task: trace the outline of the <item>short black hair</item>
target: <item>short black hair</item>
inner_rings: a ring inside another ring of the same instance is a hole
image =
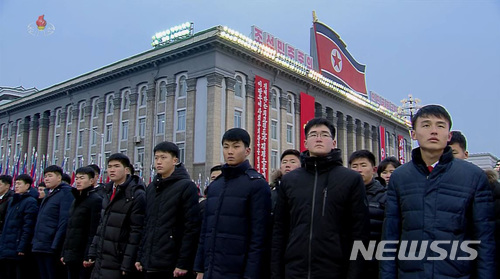
[[[84,174],[88,175],[91,179],[95,177],[95,170],[89,166],[85,167],[81,167],[76,170],[76,174]]]
[[[64,173],[62,175],[62,181],[66,182],[67,184],[71,184],[71,178],[68,174]]]
[[[418,110],[411,120],[412,128],[415,129],[415,125],[418,118],[421,117],[429,116],[433,116],[447,120],[449,124],[449,126],[450,130],[452,126],[452,122],[450,114],[448,112],[443,106],[439,105],[426,105]]]
[[[223,146],[224,142],[224,141],[228,141],[233,142],[241,141],[244,143],[245,147],[249,147],[250,145],[250,136],[246,130],[239,128],[232,128],[228,130],[224,133],[224,134],[221,142]]]
[[[92,168],[96,174],[100,174],[100,169],[98,165],[94,164],[89,164],[91,165],[86,166]]]
[[[0,181],[1,181],[5,184],[12,185],[12,176],[8,175],[0,175]]]
[[[293,155],[300,159],[300,152],[298,150],[292,149],[288,149],[284,151],[281,156],[280,161],[282,161],[285,156],[289,155]]]
[[[467,149],[467,141],[465,137],[461,132],[462,131],[451,131],[451,138],[447,145],[458,143],[458,144],[465,152]]]
[[[45,183],[43,181],[39,183],[37,187],[39,188],[40,187],[46,187]]]
[[[179,158],[179,150],[178,146],[174,143],[166,141],[164,141],[159,143],[154,147],[153,154],[154,154],[159,151],[160,152],[165,152],[171,154],[173,158],[174,157]]]
[[[213,166],[210,170],[210,174],[211,173],[215,171],[222,171],[222,165],[217,165]]]
[[[115,153],[111,155],[110,155],[107,160],[107,164],[112,161],[117,161],[121,163],[124,167],[129,168],[131,167],[130,160],[125,154],[119,153]]]
[[[387,158],[381,161],[377,168],[377,172],[378,176],[381,176],[381,173],[390,165],[391,165],[395,168],[397,168],[402,165],[401,164],[397,158],[392,156],[391,157],[387,157]]]
[[[334,139],[336,134],[336,130],[334,126],[330,121],[325,118],[319,117],[317,117],[310,120],[309,120],[304,129],[304,132],[307,139],[307,137],[309,132],[312,127],[321,125],[325,125],[329,129],[333,139]]]
[[[365,158],[369,160],[373,167],[374,165],[375,167],[375,157],[373,153],[368,150],[359,150],[352,153],[349,158],[348,164],[351,165],[352,162],[357,159]]]
[[[50,172],[54,173],[58,173],[61,177],[63,174],[63,169],[59,166],[55,165],[51,165],[45,168],[43,173],[44,175]]]
[[[15,180],[17,181],[20,180],[27,184],[28,184],[32,185],[33,183],[33,179],[30,175],[26,174],[19,174],[21,175],[17,176]]]

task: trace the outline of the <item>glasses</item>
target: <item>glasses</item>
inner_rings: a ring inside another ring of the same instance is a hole
[[[319,137],[322,138],[330,138],[332,137],[330,133],[326,132],[316,133],[317,132],[312,132],[307,135],[308,140],[309,139],[314,139]]]

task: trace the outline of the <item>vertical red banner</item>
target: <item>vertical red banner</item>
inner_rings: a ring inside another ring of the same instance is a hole
[[[379,135],[380,141],[379,139],[380,145],[380,161],[384,160],[386,157],[386,152],[385,148],[386,144],[386,139],[385,128],[381,126],[379,126]]]
[[[402,164],[406,163],[405,148],[405,141],[403,136],[402,135],[398,135],[398,157],[401,164]]]
[[[255,144],[254,155],[254,168],[259,172],[265,176],[266,180],[268,180],[268,162],[269,164],[268,155],[268,134],[269,112],[269,81],[259,76],[255,76],[255,112],[254,116],[255,130],[254,140]]]
[[[315,112],[315,98],[312,96],[302,92],[300,92],[300,127],[299,131],[300,135],[300,145],[299,143],[300,148],[299,148],[301,152],[305,151],[305,147],[304,144],[305,138],[304,129],[308,121],[314,118]]]

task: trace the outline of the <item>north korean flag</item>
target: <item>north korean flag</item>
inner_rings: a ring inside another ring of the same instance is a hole
[[[365,78],[365,65],[359,64],[351,55],[347,50],[345,44],[336,33],[327,26],[319,22],[314,22],[314,27],[319,70],[326,77],[331,79],[352,89],[357,92],[367,94]]]

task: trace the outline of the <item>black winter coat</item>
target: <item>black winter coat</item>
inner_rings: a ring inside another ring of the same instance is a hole
[[[420,148],[412,150],[412,161],[396,169],[391,176],[387,192],[386,209],[382,236],[382,240],[428,241],[430,246],[432,241],[451,241],[447,244],[440,244],[439,249],[448,256],[441,260],[432,260],[438,253],[430,248],[425,250],[421,260],[398,260],[396,253],[385,252],[384,256],[397,258],[394,260],[386,260],[380,261],[380,277],[385,279],[394,278],[479,278],[483,279],[494,278],[495,269],[494,258],[495,243],[494,239],[493,202],[491,190],[486,175],[480,168],[469,162],[454,158],[451,149],[448,145],[431,173],[422,158]],[[460,260],[461,257],[469,257],[469,253],[461,248],[456,249],[452,247],[451,240],[461,243],[468,240],[479,240],[481,245],[473,246],[477,253],[477,258],[473,260]]]
[[[271,266],[272,278],[293,279],[316,278],[360,278],[363,267],[363,260],[349,260],[354,240],[366,241],[369,236],[369,222],[368,209],[364,183],[358,172],[345,168],[342,164],[341,153],[339,149],[333,149],[329,154],[323,157],[310,157],[308,151],[301,153],[301,159],[302,167],[294,170],[283,176],[281,185],[278,189],[278,200],[275,208]]]
[[[27,254],[31,251],[31,243],[35,227],[38,210],[38,204],[35,198],[27,192],[23,194],[14,194],[9,203],[8,206],[3,232],[0,238],[0,259],[19,259],[22,257],[17,254],[20,252]]]
[[[114,198],[110,201],[113,189],[113,182],[107,183],[105,191],[106,195],[103,199],[102,205],[101,218],[97,232],[89,251],[89,258],[95,258],[95,265],[91,277],[92,278],[114,279],[121,278],[122,271],[128,272],[132,272],[136,271],[135,264],[141,236],[143,225],[146,206],[145,189],[142,179],[135,175],[129,175],[123,184],[118,185]]]
[[[209,185],[206,206],[194,270],[198,272],[204,272],[204,279],[218,279],[247,278],[262,279],[262,268],[264,264],[263,259],[265,251],[265,244],[268,237],[271,205],[270,188],[264,177],[251,167],[248,160],[237,166],[224,165],[220,176]]]
[[[74,199],[69,185],[63,182],[44,198],[40,206],[33,239],[33,252],[48,253],[57,253],[59,257],[64,242],[69,214],[69,210]]]
[[[370,230],[370,240],[374,240],[379,241],[381,237],[385,209],[386,195],[386,188],[377,180],[373,179],[371,183],[365,186],[366,190],[366,194],[369,206]]]
[[[176,267],[187,270],[192,270],[196,253],[201,223],[199,214],[198,193],[197,187],[191,179],[185,168],[182,164],[178,164],[172,174],[168,177],[164,179],[157,175],[152,183],[147,187],[146,194],[147,208],[146,212],[145,223],[138,260],[146,271],[173,271]]]
[[[8,204],[10,200],[14,194],[14,191],[10,190],[8,190],[0,200],[0,235],[2,234],[2,230],[6,216]]]
[[[494,205],[495,231],[496,253],[497,278],[500,278],[500,223],[500,182],[496,181],[495,182],[490,184],[491,188],[492,188],[494,201]]]
[[[77,262],[81,265],[84,259],[88,261],[88,252],[94,237],[96,233],[100,218],[102,202],[102,198],[93,187],[90,187],[80,191],[75,188],[72,189],[72,193],[75,198],[70,209],[65,242],[63,246],[62,256],[64,259],[65,263],[72,262]]]

